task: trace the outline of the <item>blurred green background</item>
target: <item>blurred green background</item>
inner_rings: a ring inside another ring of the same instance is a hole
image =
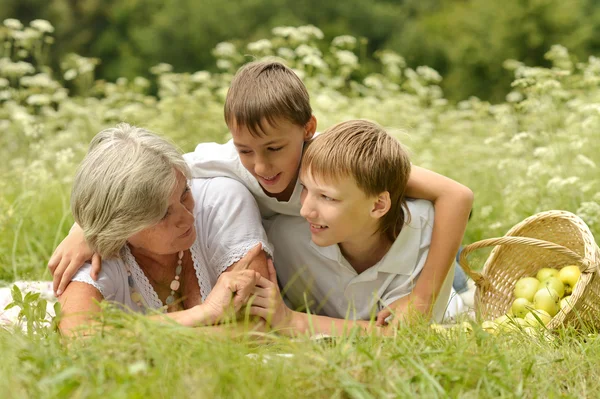
[[[364,54],[372,54],[377,50],[385,48],[396,51],[404,57],[410,67],[426,65],[438,71],[444,78],[441,85],[448,100],[455,101],[474,96],[493,102],[503,101],[510,88],[513,74],[502,67],[505,59],[517,59],[531,66],[550,66],[544,55],[552,44],[561,44],[582,60],[600,51],[600,8],[597,0],[512,0],[498,1],[476,0],[465,1],[449,0],[306,0],[250,0],[234,3],[217,0],[2,0],[0,19],[16,18],[25,23],[37,18],[48,19],[56,28],[56,44],[52,56],[56,65],[69,51],[103,60],[97,69],[97,77],[113,81],[119,77],[148,76],[150,66],[163,62],[173,65],[176,72],[215,70],[215,60],[210,52],[218,42],[239,40],[245,42],[268,36],[272,28],[277,26],[313,24],[323,30],[326,40],[346,33],[367,39]]]

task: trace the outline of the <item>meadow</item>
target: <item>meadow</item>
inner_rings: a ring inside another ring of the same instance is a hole
[[[492,104],[473,97],[456,103],[447,100],[439,86],[443,77],[430,67],[409,68],[402,56],[386,49],[374,55],[378,62],[367,77],[357,79],[364,67],[364,43],[352,36],[340,36],[325,44],[321,30],[313,26],[274,28],[270,37],[240,47],[224,41],[212,51],[217,60],[214,70],[177,74],[169,64],[149,65],[153,78],[118,79],[114,82],[95,80],[94,69],[102,60],[70,54],[56,67],[47,65],[53,42],[53,26],[39,19],[26,26],[11,18],[0,26],[0,241],[0,281],[6,284],[16,280],[50,279],[46,261],[70,228],[69,192],[74,172],[95,132],[123,121],[142,126],[168,137],[184,151],[191,151],[198,142],[228,140],[228,131],[223,119],[223,103],[229,82],[238,67],[251,59],[275,55],[294,68],[308,87],[320,130],[350,118],[369,118],[387,127],[410,149],[414,163],[451,177],[471,188],[475,194],[474,211],[463,243],[503,235],[510,227],[540,210],[561,209],[576,213],[588,224],[598,243],[600,223],[600,57],[577,60],[558,43],[547,50],[550,68],[525,65],[517,60],[506,60],[503,66],[514,73],[511,91],[502,103]],[[329,341],[291,340],[271,335],[239,335],[232,339],[202,331],[156,325],[142,318],[108,311],[101,331],[91,338],[67,344],[47,326],[35,326],[26,333],[0,330],[0,389],[4,397],[272,397],[465,397],[596,397],[600,382],[600,344],[595,332],[558,331],[552,339],[514,334],[490,335],[475,326],[473,333],[436,334],[423,323],[399,328],[396,338],[347,336]],[[480,265],[486,254],[476,254],[473,262]]]

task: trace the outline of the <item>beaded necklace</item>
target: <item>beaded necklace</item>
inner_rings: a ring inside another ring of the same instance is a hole
[[[184,253],[182,250],[178,254],[177,266],[175,270],[175,277],[171,282],[169,286],[171,290],[170,294],[165,301],[165,305],[168,306],[172,304],[175,300],[175,294],[180,287],[180,275],[182,271],[182,261]],[[131,300],[139,307],[141,308],[144,306],[144,302],[143,297],[140,292],[136,290],[134,285],[134,281],[128,262],[125,262],[126,269],[127,273],[127,277],[130,293]]]

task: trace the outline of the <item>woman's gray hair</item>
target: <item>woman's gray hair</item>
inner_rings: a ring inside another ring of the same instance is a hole
[[[101,131],[92,140],[87,154],[78,168],[71,193],[71,208],[74,219],[82,228],[86,239],[91,249],[105,258],[118,257],[128,238],[142,230],[159,222],[167,211],[169,199],[176,187],[178,172],[189,179],[191,175],[189,168],[177,148],[166,140],[147,130],[123,123],[112,128]]]

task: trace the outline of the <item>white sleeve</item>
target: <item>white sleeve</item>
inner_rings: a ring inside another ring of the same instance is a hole
[[[210,267],[219,274],[239,260],[252,248],[260,242],[265,252],[272,257],[273,251],[263,227],[260,212],[253,196],[244,185],[232,179],[220,177],[209,180],[203,202],[198,208],[196,217],[202,220],[203,235],[206,246],[206,253]]]
[[[102,261],[102,268],[97,281],[93,280],[90,275],[91,269],[91,263],[85,263],[73,277],[70,281],[74,281],[86,283],[92,286],[98,290],[105,300],[121,302],[123,293],[129,287],[124,287],[125,280],[120,270],[120,266],[116,260]]]
[[[231,140],[228,143],[222,144],[211,142],[198,144],[194,152],[184,154],[184,158],[191,170],[193,179],[194,178],[229,177],[244,182],[243,170],[237,152]]]

